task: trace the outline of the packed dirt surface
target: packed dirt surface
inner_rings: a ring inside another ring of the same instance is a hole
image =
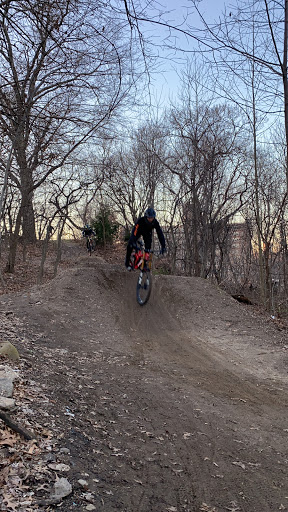
[[[278,329],[271,321],[255,313],[252,306],[242,304],[203,279],[172,276],[154,276],[152,295],[147,305],[140,307],[136,301],[136,272],[129,273],[120,265],[108,263],[96,256],[78,257],[74,266],[61,271],[56,279],[23,292],[0,296],[1,310],[14,318],[19,338],[16,343],[27,377],[27,385],[42,391],[29,404],[33,426],[36,421],[41,438],[41,428],[49,429],[54,440],[50,455],[50,467],[54,463],[55,479],[65,476],[72,485],[73,491],[58,504],[49,504],[47,488],[35,479],[26,477],[27,488],[33,490],[33,510],[149,512],[267,512],[288,510],[288,411],[288,354],[287,331]],[[7,504],[3,501],[1,511],[10,510]]]

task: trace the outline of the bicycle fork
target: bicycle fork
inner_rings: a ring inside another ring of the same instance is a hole
[[[142,281],[144,272],[146,273],[147,277],[146,282],[144,284],[144,289],[148,288],[149,286],[149,279],[150,275],[149,270],[140,270],[139,278],[138,279],[138,283],[141,288],[142,286]]]

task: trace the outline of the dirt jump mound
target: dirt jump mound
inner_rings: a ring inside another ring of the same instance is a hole
[[[167,276],[153,276],[153,289],[148,303],[141,308],[136,301],[136,273],[128,273],[123,268],[93,257],[80,259],[76,267],[65,271],[53,281],[24,293],[3,298],[2,306],[13,310],[22,323],[25,342],[18,350],[33,367],[33,378],[48,395],[47,410],[51,424],[62,448],[67,449],[66,463],[70,466],[68,478],[73,484],[74,493],[62,503],[61,511],[85,510],[85,496],[77,483],[84,475],[94,510],[140,512],[222,512],[226,511],[268,512],[288,509],[287,466],[287,352],[282,334],[273,324],[258,317],[251,306],[241,304],[203,279]],[[34,404],[36,415],[43,411],[43,404]]]

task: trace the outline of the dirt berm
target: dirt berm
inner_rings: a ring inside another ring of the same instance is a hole
[[[91,503],[96,511],[159,512],[213,512],[274,512],[288,509],[288,420],[287,407],[288,359],[286,331],[281,331],[269,320],[256,314],[251,306],[241,304],[208,282],[197,278],[154,276],[153,291],[148,304],[141,308],[136,301],[136,273],[128,273],[121,267],[92,257],[79,259],[76,266],[61,273],[59,277],[41,287],[34,287],[29,292],[1,297],[2,307],[12,311],[23,323],[23,346],[17,347],[22,357],[30,363],[35,385],[46,391],[47,403],[32,404],[40,424],[46,410],[45,420],[59,440],[59,446],[67,449],[66,463],[71,467],[66,477],[72,483],[74,492],[60,506],[61,511],[85,511],[87,506],[78,479],[86,479]]]

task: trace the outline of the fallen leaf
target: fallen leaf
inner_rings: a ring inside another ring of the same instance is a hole
[[[4,495],[3,502],[4,502],[7,508],[8,509],[12,509],[10,510],[16,511],[19,506],[19,504],[14,502],[11,498],[10,500],[10,496],[7,496],[5,493]]]
[[[69,466],[65,464],[59,463],[60,464],[54,463],[50,463],[52,464],[48,464],[48,467],[53,470],[58,471],[60,471],[65,472],[70,470],[70,466]]]
[[[216,512],[216,508],[215,507],[211,508],[210,506],[205,503],[202,503],[200,510],[200,512]]]
[[[1,439],[0,441],[0,445],[13,447],[19,440],[19,438],[15,436],[17,435],[10,434],[10,433],[6,431],[4,439]]]
[[[240,467],[243,469],[247,469],[246,468],[245,464],[239,461],[240,462],[235,461],[237,462],[232,462],[232,464]]]

